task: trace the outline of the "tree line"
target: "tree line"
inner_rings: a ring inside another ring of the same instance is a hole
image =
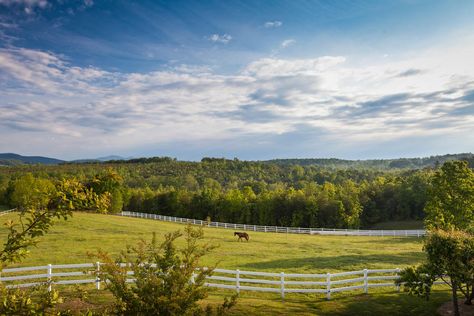
[[[312,227],[349,228],[364,228],[383,221],[400,220],[419,220],[424,218],[424,210],[431,179],[436,168],[412,170],[385,171],[367,168],[332,168],[313,165],[281,164],[209,158],[205,158],[200,162],[186,162],[164,157],[126,162],[73,164],[51,166],[29,165],[0,168],[0,204],[16,207],[18,203],[12,195],[17,180],[27,174],[34,178],[55,183],[67,180],[103,196],[107,195],[107,210],[111,212],[134,211],[202,219],[209,217],[213,220],[249,224]]]

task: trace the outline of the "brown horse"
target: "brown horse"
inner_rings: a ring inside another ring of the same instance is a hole
[[[241,239],[245,238],[248,243],[249,239],[249,235],[245,232],[234,232],[234,236],[239,236],[238,241],[244,241]]]

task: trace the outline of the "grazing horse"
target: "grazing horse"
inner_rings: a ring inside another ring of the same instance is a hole
[[[238,241],[243,241],[242,238],[246,239],[247,243],[249,239],[249,235],[245,232],[234,232],[234,236],[239,236]]]

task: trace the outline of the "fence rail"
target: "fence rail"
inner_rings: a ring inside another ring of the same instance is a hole
[[[0,211],[0,216],[2,216],[9,213],[16,211],[16,208],[12,209],[6,210],[3,211]]]
[[[121,215],[124,216],[150,219],[170,222],[183,223],[190,223],[194,225],[198,225],[210,227],[238,230],[279,233],[305,234],[316,235],[370,236],[395,237],[420,237],[426,234],[425,230],[367,230],[315,228],[289,227],[252,225],[246,224],[240,224],[208,221],[202,220],[177,217],[146,213],[132,212],[122,212]]]
[[[213,288],[234,290],[238,293],[242,291],[255,291],[279,293],[283,299],[287,293],[320,293],[331,300],[331,293],[360,290],[367,294],[370,288],[379,287],[390,287],[399,290],[394,281],[399,278],[399,269],[368,269],[337,273],[312,274],[290,273],[281,272],[279,273],[237,270],[221,269],[215,269],[212,276],[208,276],[205,285]],[[46,265],[3,269],[1,274],[0,281],[6,283],[7,287],[28,287],[47,284],[49,289],[55,285],[84,284],[95,284],[96,289],[100,289],[103,282],[98,276],[98,272],[102,263],[95,263]],[[133,271],[126,273],[132,277],[126,280],[134,283]]]

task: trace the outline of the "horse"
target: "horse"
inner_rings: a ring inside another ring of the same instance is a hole
[[[234,236],[239,236],[238,241],[243,241],[242,238],[246,239],[247,243],[249,240],[249,235],[245,232],[234,232]]]

